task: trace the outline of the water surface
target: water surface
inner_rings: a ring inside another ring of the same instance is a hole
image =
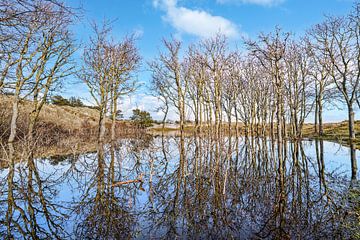
[[[341,238],[348,239],[359,237],[359,189],[356,181],[350,181],[351,169],[349,149],[332,142],[314,141],[290,142],[284,145],[284,168],[280,171],[276,144],[268,139],[256,138],[226,138],[216,141],[206,137],[158,137],[144,136],[143,139],[121,139],[115,144],[107,144],[97,152],[40,159],[24,159],[16,164],[14,169],[7,168],[0,170],[0,236],[8,237],[10,233],[15,239],[27,238],[76,239],[256,239],[264,238],[301,239]]]

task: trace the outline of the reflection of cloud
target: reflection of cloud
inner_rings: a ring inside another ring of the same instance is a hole
[[[229,3],[236,3],[249,4],[253,4],[265,6],[272,6],[280,4],[284,2],[286,0],[217,0],[217,2],[222,4]]]
[[[143,94],[138,94],[130,97],[124,97],[121,101],[119,105],[119,109],[121,109],[124,113],[124,118],[128,118],[133,115],[132,114],[132,110],[138,108],[141,110],[149,111],[154,120],[162,120],[163,116],[164,116],[163,112],[159,109],[162,105],[162,103],[157,97],[149,95]],[[178,118],[176,113],[174,109],[170,108],[167,119],[175,120]]]
[[[204,38],[211,37],[220,32],[226,36],[232,38],[236,38],[240,36],[237,25],[225,18],[220,16],[215,16],[205,11],[201,10],[194,10],[183,7],[177,6],[177,0],[153,0],[154,6],[163,10],[166,14],[162,19],[167,22],[173,26],[179,33],[185,33],[197,36]]]

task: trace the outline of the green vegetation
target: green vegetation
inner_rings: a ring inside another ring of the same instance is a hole
[[[153,122],[153,120],[149,112],[145,111],[141,111],[140,109],[133,109],[133,114],[130,119],[131,119],[136,126],[140,128],[144,128],[151,127]]]
[[[62,106],[82,107],[84,107],[85,106],[81,100],[80,99],[80,98],[75,97],[71,97],[68,99],[65,98],[60,95],[56,95],[51,98],[51,100],[52,104]]]
[[[117,110],[116,113],[115,118],[116,120],[120,120],[124,119],[124,116],[122,110]],[[114,118],[113,117],[113,115],[110,115],[110,119]]]

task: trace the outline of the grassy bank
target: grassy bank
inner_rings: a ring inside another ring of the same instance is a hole
[[[29,115],[33,108],[33,102],[24,100],[20,102],[19,109],[19,115],[17,123],[17,138],[15,144],[16,149],[27,148],[31,148],[36,149],[35,154],[39,156],[47,156],[76,153],[87,150],[94,150],[96,144],[99,116],[98,110],[87,107],[81,107],[61,106],[50,104],[44,104],[37,123],[35,127],[34,139],[34,143],[26,143],[26,135],[28,131],[28,121]],[[6,149],[7,140],[10,133],[10,127],[12,96],[0,95],[0,143],[2,147]],[[117,121],[116,126],[116,135],[119,137],[136,134],[139,130],[133,127],[131,123],[127,121]],[[110,132],[111,120],[106,118],[107,137]]]
[[[314,125],[312,124],[307,124],[304,126],[303,133],[304,131],[303,136],[310,139],[322,139],[328,141],[336,142],[343,145],[348,146],[349,142],[348,131],[348,124],[345,120],[341,122],[335,123],[325,123],[323,126],[323,135],[321,136],[316,135],[314,131]],[[355,142],[357,150],[358,149],[360,149],[360,121],[355,121],[355,127],[356,137]]]
[[[323,126],[323,135],[319,136],[315,133],[314,128],[314,124],[308,123],[304,125],[303,132],[303,138],[314,139],[321,139],[338,143],[346,146],[349,144],[348,131],[348,126],[346,121],[335,123],[325,123]],[[175,133],[180,131],[179,127],[174,126],[170,127],[166,126],[162,129],[162,125],[157,125],[152,128],[148,130],[149,133],[157,135],[163,133],[170,134]],[[355,121],[355,130],[357,134],[355,142],[357,149],[360,149],[360,121]],[[195,133],[196,129],[194,124],[187,124],[184,129],[187,134]],[[244,134],[245,130],[243,125],[239,124],[239,130],[240,134]],[[224,131],[227,131],[228,125],[224,123]],[[209,126],[204,126],[203,129],[206,132]],[[233,123],[232,130],[235,134],[235,126]]]

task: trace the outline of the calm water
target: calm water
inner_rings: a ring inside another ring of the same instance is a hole
[[[334,143],[315,141],[305,141],[298,143],[289,143],[284,146],[285,166],[282,173],[279,172],[279,160],[277,156],[277,145],[266,139],[225,138],[218,141],[212,141],[208,138],[188,137],[183,140],[173,137],[158,137],[154,138],[149,136],[142,139],[124,139],[113,145],[105,145],[103,154],[98,152],[42,159],[26,160],[16,164],[14,171],[7,169],[0,170],[0,236],[6,238],[10,233],[14,239],[45,239],[230,239],[258,239],[263,238],[274,239],[350,239],[359,237],[360,192],[356,181],[350,181],[351,170],[349,149]],[[284,179],[284,184],[280,184],[280,179]]]

